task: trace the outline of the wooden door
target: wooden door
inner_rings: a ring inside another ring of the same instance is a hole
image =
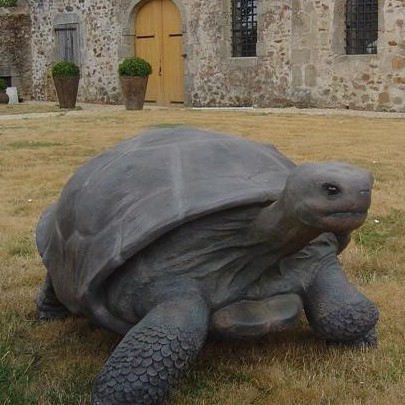
[[[167,105],[180,103],[184,103],[184,72],[182,50],[183,46],[182,41],[181,17],[177,8],[173,2],[169,0],[150,0],[140,8],[135,17],[135,55],[145,59],[152,65],[153,72],[149,79],[146,97],[146,102],[153,102],[159,105]]]

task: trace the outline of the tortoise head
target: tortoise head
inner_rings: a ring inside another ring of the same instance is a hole
[[[373,177],[368,171],[345,163],[331,162],[322,162],[311,164],[304,164],[296,167],[288,177],[283,197],[283,201],[300,221],[312,227],[325,231],[337,233],[351,231],[362,225],[366,218],[368,209],[371,203],[371,193],[373,181]]]

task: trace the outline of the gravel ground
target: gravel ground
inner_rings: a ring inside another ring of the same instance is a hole
[[[239,111],[263,114],[295,114],[318,115],[330,115],[337,116],[341,115],[352,116],[360,116],[374,118],[405,119],[405,113],[367,111],[355,110],[330,109],[302,108],[291,107],[287,108],[263,108],[241,107],[233,108],[192,108],[196,110],[211,111]],[[44,117],[71,115],[103,114],[115,111],[124,111],[126,106],[122,105],[94,104],[88,103],[77,103],[76,106],[80,109],[72,110],[64,110],[53,112],[32,113],[8,115],[0,115],[0,121],[23,119],[32,119]],[[55,102],[27,101],[23,104],[29,104],[33,106],[38,105],[55,105]],[[145,105],[144,109],[161,109],[169,107],[161,107]]]

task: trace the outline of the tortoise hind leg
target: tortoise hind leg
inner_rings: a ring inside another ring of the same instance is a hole
[[[45,320],[62,319],[68,316],[70,313],[66,307],[60,302],[56,296],[49,273],[47,273],[44,283],[39,293],[37,298],[37,302],[38,316],[40,320]]]
[[[297,294],[289,293],[291,294],[277,295],[266,299],[253,301],[245,300],[239,301],[222,308],[213,314],[211,324],[214,331],[218,334],[225,337],[242,338],[257,338],[273,332],[279,332],[295,325],[302,311],[303,307],[301,298]]]
[[[189,294],[160,304],[153,308],[140,322],[130,329],[109,358],[96,379],[92,399],[92,404],[164,404],[171,388],[185,367],[190,364],[205,342],[208,327],[209,311],[208,306],[200,296]]]

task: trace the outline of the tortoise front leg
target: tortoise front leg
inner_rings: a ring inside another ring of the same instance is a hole
[[[375,345],[377,341],[375,331],[375,326],[378,320],[378,308],[349,282],[335,254],[330,254],[320,262],[318,271],[312,283],[305,293],[304,300],[304,308],[308,321],[317,334],[329,342],[334,342],[357,346]]]
[[[209,309],[204,299],[200,296],[190,294],[179,296],[172,300],[163,302],[152,309],[140,322],[130,329],[114,351],[100,372],[95,383],[92,399],[92,404],[161,404],[165,402],[171,388],[178,378],[185,367],[189,365],[201,349],[205,341],[208,327]]]
[[[47,274],[44,283],[38,295],[37,300],[37,304],[38,316],[41,321],[51,320],[58,319],[62,319],[66,317],[70,314],[69,310],[59,301],[55,293],[51,278],[48,272]]]

